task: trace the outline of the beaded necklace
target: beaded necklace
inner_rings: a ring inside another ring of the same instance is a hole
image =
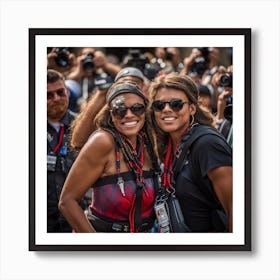
[[[104,129],[112,134],[115,140],[116,158],[116,166],[117,174],[118,178],[117,183],[123,196],[125,196],[124,181],[121,176],[120,167],[120,150],[122,153],[125,161],[129,168],[133,173],[135,177],[136,186],[136,190],[134,198],[132,203],[132,207],[129,214],[130,232],[137,232],[142,224],[141,211],[142,205],[142,197],[143,189],[145,182],[143,176],[144,154],[145,143],[147,143],[147,135],[142,131],[139,132],[137,136],[137,144],[135,149],[130,140],[126,136],[122,134],[114,128],[109,129]]]

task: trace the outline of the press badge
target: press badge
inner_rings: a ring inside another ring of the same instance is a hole
[[[62,156],[66,156],[67,154],[67,146],[62,146],[60,149],[60,153]]]
[[[47,155],[47,170],[50,171],[55,171],[56,164],[57,158],[56,156],[52,155]]]

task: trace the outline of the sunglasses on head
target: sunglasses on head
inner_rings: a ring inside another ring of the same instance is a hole
[[[60,97],[62,97],[66,95],[66,90],[64,88],[60,88],[62,89],[59,89],[55,91],[47,92],[47,99],[53,99],[55,94],[55,93]]]
[[[180,111],[183,107],[185,103],[191,104],[192,103],[188,101],[184,101],[180,99],[172,99],[169,101],[157,100],[152,103],[152,108],[156,111],[162,111],[165,107],[167,103],[171,109],[176,112]]]
[[[116,117],[120,118],[121,119],[122,117],[123,119],[126,114],[128,109],[135,115],[137,116],[141,116],[145,111],[146,110],[146,106],[144,104],[136,103],[129,107],[123,106],[117,106],[112,109],[111,110],[112,114]]]

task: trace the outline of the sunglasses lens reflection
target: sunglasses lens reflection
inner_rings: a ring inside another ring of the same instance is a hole
[[[152,108],[156,111],[162,111],[165,107],[167,103],[172,110],[177,112],[181,110],[182,109],[184,104],[189,102],[178,99],[173,99],[169,101],[170,102],[160,100],[154,101],[152,104]]]
[[[119,106],[112,109],[112,111],[113,115],[120,118],[124,118],[124,117],[126,114],[128,109],[135,115],[140,116],[144,113],[146,108],[145,107],[143,104],[139,104],[137,103],[129,107],[123,106]]]

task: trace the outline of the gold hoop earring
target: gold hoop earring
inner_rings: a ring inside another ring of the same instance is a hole
[[[195,120],[194,115],[191,115],[192,119],[189,125],[190,126],[192,126],[193,125]]]

